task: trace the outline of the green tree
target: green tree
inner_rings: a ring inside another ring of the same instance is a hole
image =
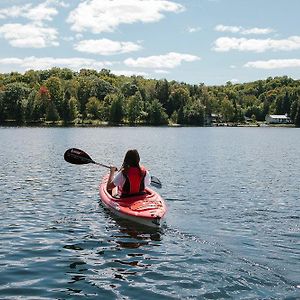
[[[165,109],[169,111],[173,109],[170,107],[169,106],[169,95],[170,97],[169,85],[168,81],[165,79],[163,80],[158,80],[155,86],[155,98],[159,100],[159,101]]]
[[[72,96],[69,101],[70,111],[70,117],[69,119],[71,122],[77,119],[79,115],[78,104],[78,102],[76,98]]]
[[[59,69],[59,74],[58,72],[59,78],[60,78],[64,80],[69,80],[73,79],[74,76],[74,72],[71,70],[67,68],[61,68],[63,69]]]
[[[37,95],[37,91],[36,90],[32,90],[28,96],[27,101],[25,103],[25,108],[24,106],[25,112],[25,121],[27,122],[31,122],[33,119],[34,109],[35,103],[35,99]]]
[[[201,104],[199,100],[195,100],[195,101],[185,105],[183,109],[184,119],[185,123],[191,125],[195,125],[202,126],[204,125],[205,117],[205,109],[203,105]]]
[[[177,110],[179,111],[173,111],[177,113],[177,122],[175,123],[180,124],[184,124],[185,122],[184,111],[184,107],[182,106]],[[172,115],[173,117],[174,112]]]
[[[79,114],[78,107],[78,103],[77,99],[73,96],[71,96],[71,93],[69,89],[65,91],[63,103],[62,120],[63,118],[64,123],[67,123],[73,121],[77,118]]]
[[[189,91],[185,88],[180,86],[176,86],[178,87],[173,88],[171,92],[167,109],[167,112],[168,116],[171,116],[174,111],[177,111],[185,105],[185,103],[188,103],[190,98],[189,93]]]
[[[5,111],[4,100],[5,92],[0,90],[0,125],[5,119]]]
[[[137,92],[139,91],[138,86],[130,82],[127,82],[123,84],[121,88],[121,92],[125,95],[124,96],[128,98],[128,97],[132,96]]]
[[[29,70],[25,72],[23,76],[22,81],[27,84],[32,88],[37,85],[38,85],[40,80],[39,73],[37,71],[31,70]]]
[[[90,79],[90,78],[81,76],[83,77],[81,77],[78,78],[77,87],[77,95],[79,103],[79,107],[80,115],[81,113],[83,120],[86,116],[86,106],[88,101],[90,97],[90,94],[92,83]]]
[[[45,117],[46,121],[50,121],[54,122],[59,120],[59,115],[54,102],[53,102],[51,98],[50,98],[47,104],[46,108],[46,112]]]
[[[296,127],[300,127],[300,101],[298,101],[297,105],[297,109],[294,121]]]
[[[38,92],[35,97],[34,102],[32,116],[32,120],[35,121],[40,121],[40,120],[45,118],[46,112],[47,107],[50,100],[50,95],[49,91],[46,86],[41,86]]]
[[[268,113],[273,114],[275,114],[276,110],[276,99],[278,94],[278,90],[270,90],[266,92],[265,96],[266,106],[268,106]]]
[[[113,123],[118,124],[122,122],[124,115],[124,109],[123,104],[125,100],[124,95],[120,93],[118,94],[113,94],[112,102],[111,102],[109,119],[110,123]]]
[[[97,119],[100,117],[102,106],[101,101],[95,97],[90,97],[86,105],[86,110],[88,117],[90,117],[93,119]]]
[[[30,90],[26,84],[18,82],[8,84],[5,88],[5,92],[3,100],[4,109],[6,112],[6,117],[10,119],[14,119],[17,123],[23,123],[24,111],[23,105],[24,99],[26,99],[30,91]]]
[[[286,91],[284,97],[283,95],[282,106],[282,113],[284,114],[288,114],[288,115],[290,114],[290,110],[292,99],[292,98],[288,91]]]
[[[165,109],[161,103],[158,99],[154,99],[151,104],[149,108],[148,115],[148,119],[150,124],[155,125],[164,125],[168,124],[168,116],[165,111]]]
[[[128,106],[127,111],[128,109],[128,119],[130,124],[136,124],[140,119],[142,115],[143,109],[143,103],[141,95],[138,91],[134,96],[129,97]]]
[[[115,89],[110,83],[102,79],[96,78],[94,78],[94,79],[91,86],[90,95],[91,97],[95,97],[100,100],[104,100],[105,96],[114,91]]]
[[[240,105],[238,104],[237,106],[236,104],[234,116],[234,121],[239,122],[244,122],[244,114],[242,109]],[[264,121],[264,116],[263,119]]]
[[[98,75],[97,71],[92,69],[81,69],[79,72],[79,76],[82,77],[97,77]]]
[[[298,103],[300,100],[300,89],[298,90],[299,89],[294,89],[291,96],[292,98],[291,100],[290,115],[291,120],[295,120],[295,118],[297,111],[298,107]]]
[[[233,120],[235,115],[235,110],[233,105],[231,101],[226,97],[225,97],[222,102],[221,111],[223,118],[225,122],[228,122]]]
[[[48,78],[45,83],[45,85],[47,88],[49,92],[51,101],[52,101],[57,110],[60,119],[64,114],[64,107],[63,103],[64,95],[62,84],[60,78],[55,76]]]

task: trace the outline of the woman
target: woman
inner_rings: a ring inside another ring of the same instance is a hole
[[[112,195],[114,196],[118,194],[122,197],[124,197],[145,192],[145,187],[149,185],[151,181],[150,173],[142,166],[140,166],[140,157],[138,151],[134,149],[135,150],[128,150],[126,154],[120,171],[114,177],[114,175],[117,170],[117,168],[113,166],[110,167],[110,172],[107,184],[107,189],[108,191],[112,190]],[[117,190],[114,188],[117,187]]]

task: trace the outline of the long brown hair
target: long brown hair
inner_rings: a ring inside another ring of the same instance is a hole
[[[124,160],[122,166],[122,171],[126,174],[128,171],[130,167],[136,167],[140,169],[141,170],[139,163],[140,161],[140,157],[138,151],[135,149],[131,149],[133,150],[128,150],[124,158]]]

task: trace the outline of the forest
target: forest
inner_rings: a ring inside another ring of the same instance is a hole
[[[118,76],[105,69],[99,71],[88,69],[81,69],[78,73],[66,68],[54,68],[47,70],[29,70],[23,74],[16,72],[0,74],[0,124],[33,125],[55,124],[68,126],[77,125],[101,125],[105,124],[114,125],[178,125],[208,126],[212,125],[212,115],[217,116],[219,122],[235,124],[244,124],[247,120],[253,122],[265,121],[265,115],[272,114],[288,115],[296,126],[300,126],[300,80],[295,80],[286,76],[269,78],[252,82],[235,84],[228,82],[224,85],[218,86],[207,86],[202,83],[192,85],[182,82],[152,79],[146,79],[141,76]]]

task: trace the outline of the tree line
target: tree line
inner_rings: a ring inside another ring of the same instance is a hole
[[[264,121],[266,114],[287,114],[296,126],[300,126],[300,81],[285,76],[266,79],[248,83],[236,84],[229,82],[220,86],[207,86],[202,83],[193,85],[182,82],[150,79],[146,79],[141,76],[118,76],[105,69],[100,71],[85,69],[75,72],[66,68],[54,68],[40,71],[29,70],[23,74],[15,72],[0,75],[0,124],[11,122],[18,124],[38,124],[48,122],[68,124],[89,124],[97,122],[106,122],[110,124],[128,124],[132,125],[141,124],[158,125],[177,124],[203,126],[211,124],[211,117],[214,113],[221,122],[243,123],[247,117],[255,121]]]

